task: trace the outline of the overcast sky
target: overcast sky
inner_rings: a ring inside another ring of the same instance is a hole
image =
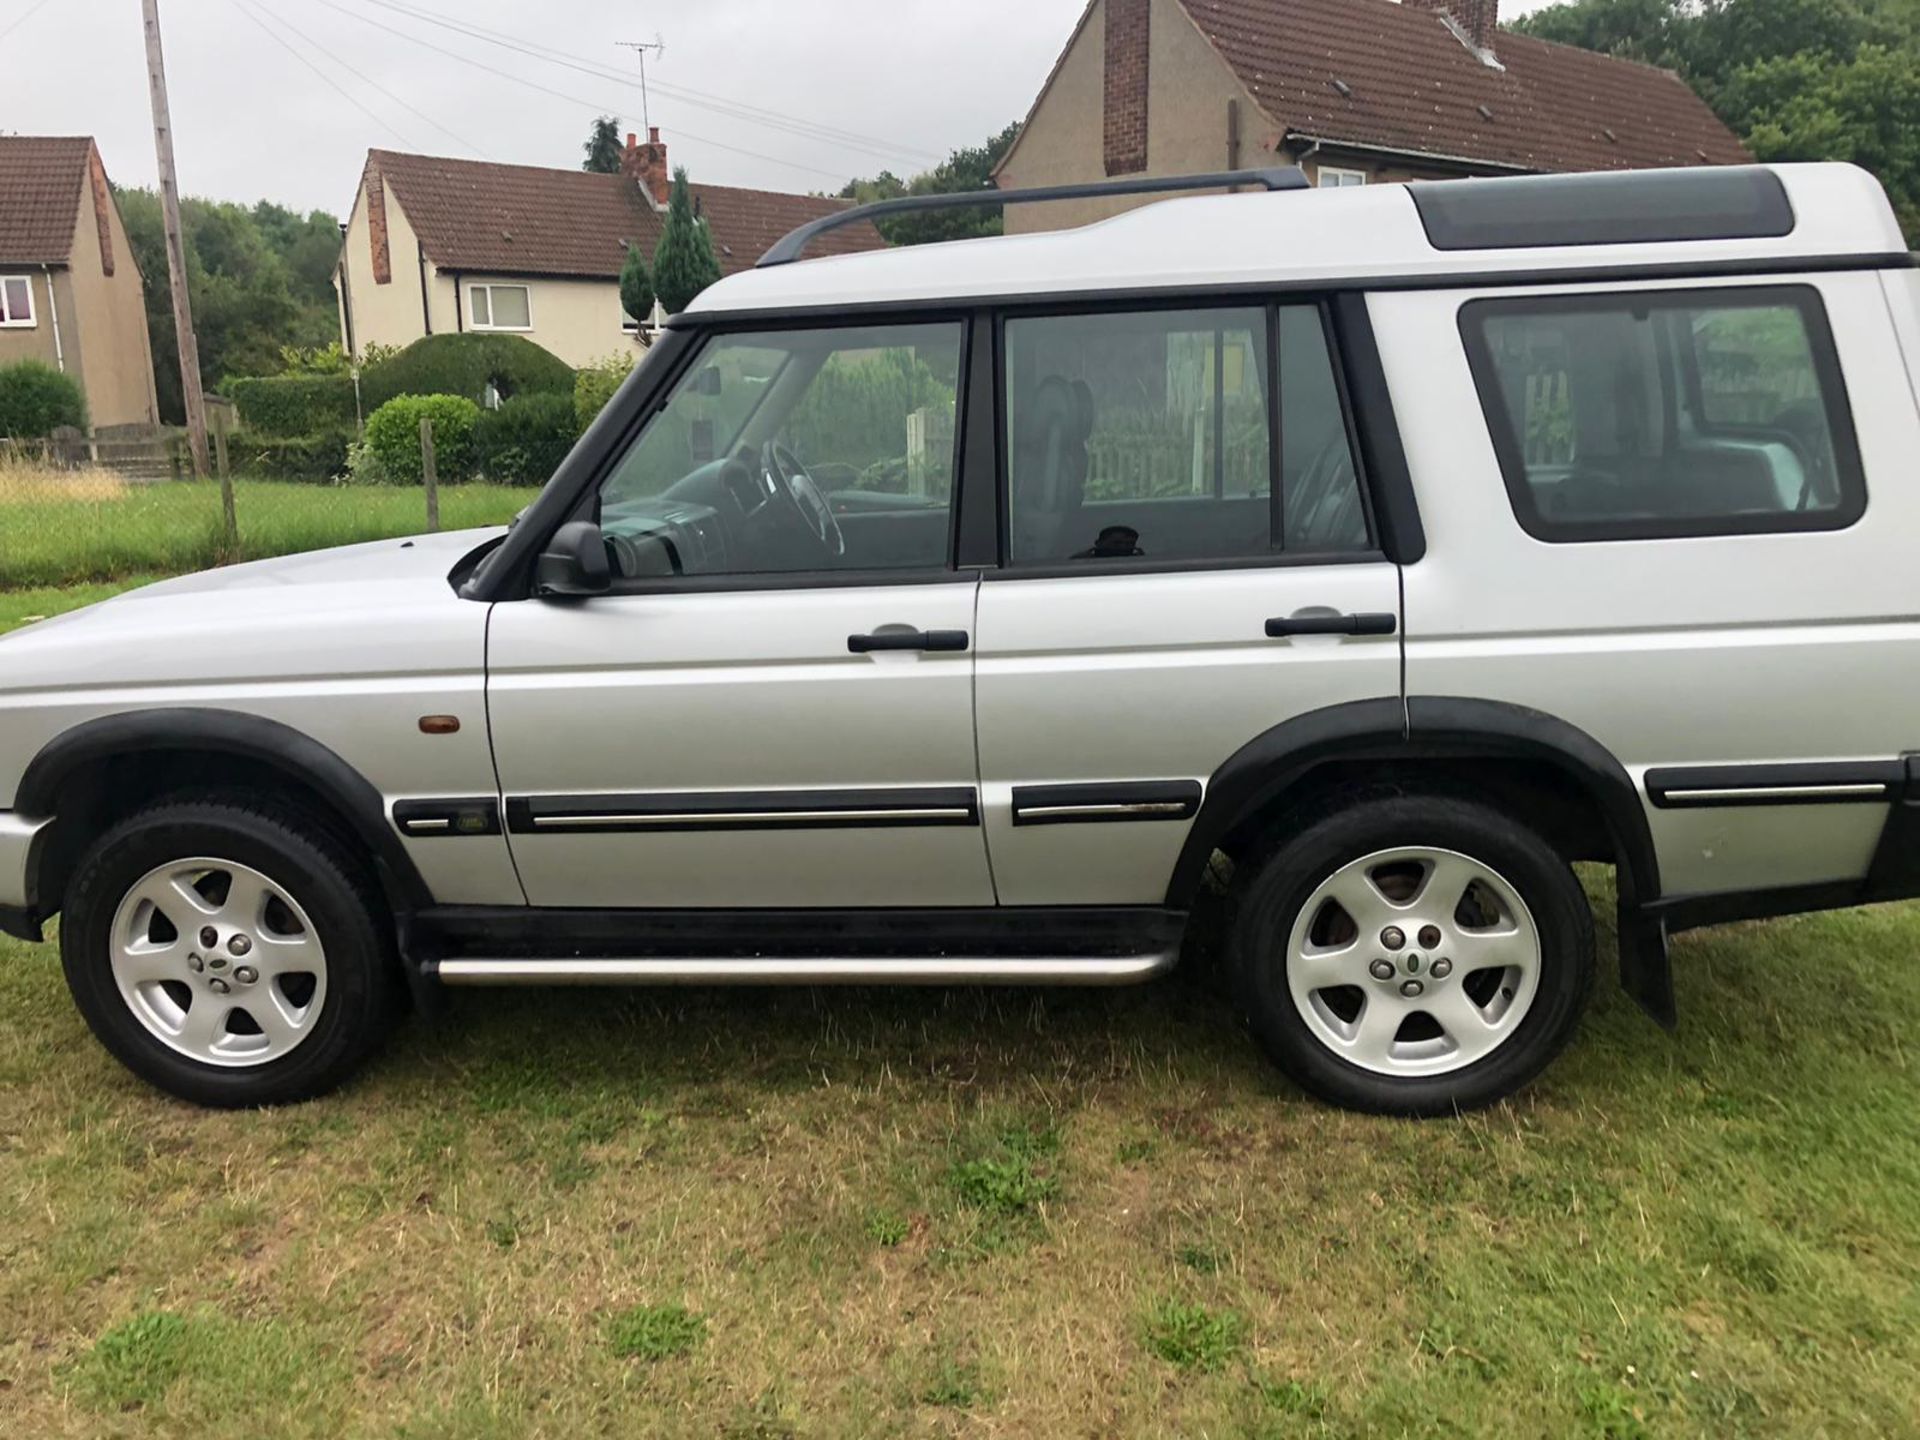
[[[181,186],[185,193],[345,212],[369,147],[572,167],[595,114],[618,113],[625,128],[641,129],[637,56],[617,42],[665,40],[664,55],[647,57],[654,118],[674,160],[705,181],[796,191],[837,190],[850,177],[889,169],[906,176],[1024,116],[1085,3],[1078,0],[548,0],[160,0]],[[95,135],[116,183],[150,185],[155,177],[139,0],[0,0],[0,133]],[[1508,0],[1506,14],[1533,7]]]

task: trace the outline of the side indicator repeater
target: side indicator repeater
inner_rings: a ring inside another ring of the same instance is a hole
[[[449,735],[457,733],[461,728],[461,720],[455,715],[427,715],[420,718],[418,724],[420,732],[427,735]]]

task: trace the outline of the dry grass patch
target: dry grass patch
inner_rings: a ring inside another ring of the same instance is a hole
[[[122,499],[129,488],[128,483],[112,471],[96,468],[68,470],[8,456],[0,449],[0,506],[23,504],[94,504]]]

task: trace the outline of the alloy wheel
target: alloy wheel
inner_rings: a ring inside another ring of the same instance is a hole
[[[1532,1006],[1539,986],[1541,951],[1538,929],[1519,891],[1498,872],[1469,856],[1443,849],[1408,847],[1375,852],[1342,866],[1319,885],[1295,917],[1285,962],[1292,1001],[1315,1038],[1344,1059],[1373,1073],[1408,1078],[1449,1074],[1483,1059],[1512,1037]]]
[[[258,1066],[280,1059],[310,1037],[326,999],[327,965],[320,937],[302,907],[282,886],[252,867],[229,860],[202,857],[180,860],[155,868],[129,889],[117,908],[111,931],[111,968],[120,995],[143,1028],[169,1048],[198,1062],[232,1068]]]

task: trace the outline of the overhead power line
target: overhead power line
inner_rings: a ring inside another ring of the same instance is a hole
[[[882,160],[899,160],[908,154],[938,161],[939,155],[892,140],[830,126],[777,111],[663,81],[657,75],[648,77],[648,84],[657,93],[766,128],[868,154]],[[532,58],[634,89],[636,81],[629,75],[565,51],[400,0],[360,0],[369,5]]]
[[[442,124],[432,116],[357,68],[352,64],[303,31],[284,15],[263,0],[256,0],[264,12],[271,15],[278,24],[361,82],[450,138],[474,155],[487,158],[487,153],[483,148]]]
[[[233,8],[248,19],[277,44],[364,114],[411,149],[420,148],[394,125],[365,104],[273,29],[269,27],[264,19],[242,0],[228,0]]]
[[[617,113],[620,106],[561,91],[464,55],[345,7],[336,0],[318,0],[321,4],[342,14],[466,65],[597,114]],[[684,138],[715,148],[837,179],[845,179],[845,172],[830,170],[680,131]]]
[[[30,4],[26,10],[8,25],[0,29],[0,39],[5,38],[23,25],[48,4],[51,0],[36,0],[36,3]]]

